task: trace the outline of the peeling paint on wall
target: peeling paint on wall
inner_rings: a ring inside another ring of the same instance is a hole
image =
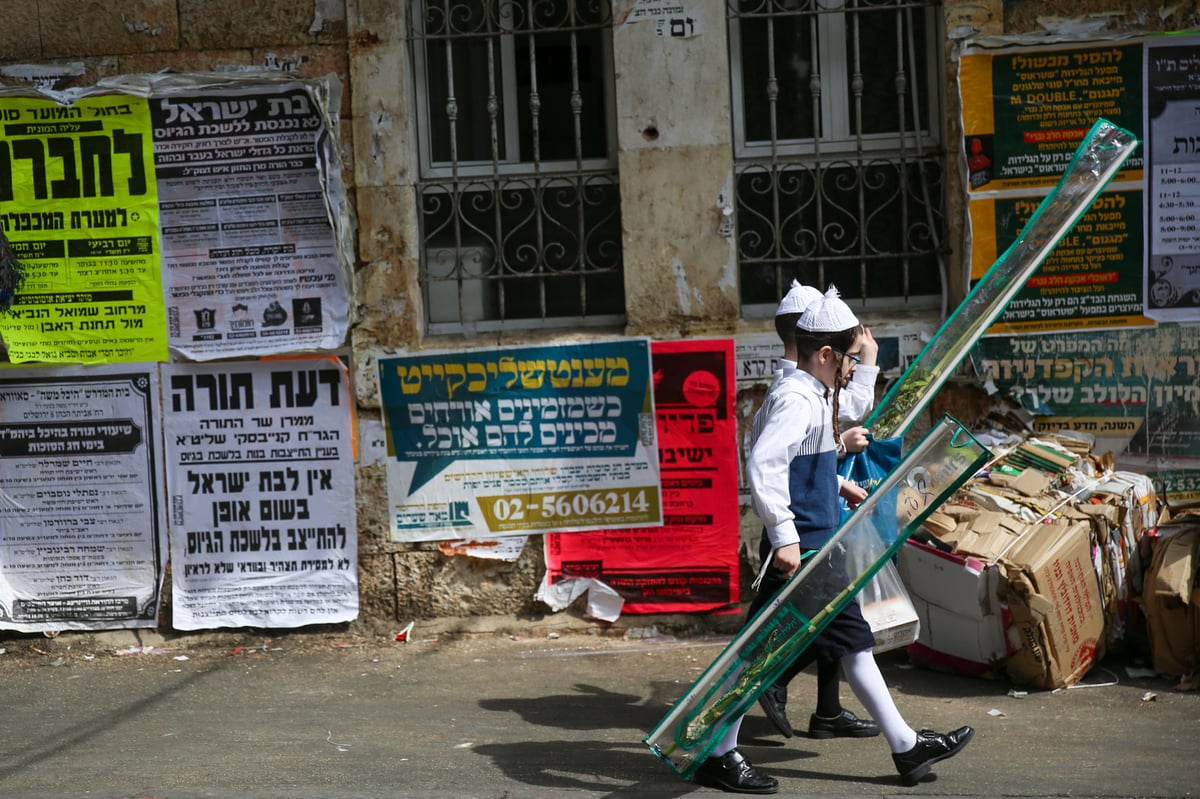
[[[131,20],[122,13],[122,21],[126,30],[130,33],[144,33],[153,36],[161,35],[164,29],[164,25],[152,26],[149,22],[142,20]]]
[[[686,271],[682,262],[678,257],[672,258],[672,270],[674,275],[680,311],[684,316],[690,316],[692,312],[691,299],[689,292],[688,281]]]
[[[392,131],[394,121],[391,114],[383,110],[370,112],[369,118],[371,129],[371,157],[375,162],[383,158],[384,141]]]
[[[314,0],[314,18],[308,32],[313,35],[320,33],[324,29],[326,21],[345,21],[345,9],[344,4],[338,0]]]

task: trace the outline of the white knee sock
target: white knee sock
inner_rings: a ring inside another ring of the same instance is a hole
[[[716,757],[720,757],[737,747],[739,731],[744,716],[740,716],[734,721],[724,735],[711,751],[709,756]]]
[[[905,721],[896,706],[871,651],[866,651],[845,655],[841,660],[845,678],[853,693],[879,725],[893,753],[907,752],[915,746],[917,738],[916,732]]]

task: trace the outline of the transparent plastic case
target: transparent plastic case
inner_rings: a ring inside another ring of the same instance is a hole
[[[876,439],[903,436],[917,417],[974,346],[1054,248],[1091,205],[1139,144],[1134,134],[1100,118],[1084,138],[1056,187],[1040,204],[1016,241],[1001,255],[886,394],[864,425]]]
[[[875,490],[860,504],[829,541],[777,594],[725,649],[643,741],[683,777],[690,777],[735,720],[753,706],[761,694],[833,619],[840,612],[935,508],[983,466],[991,454],[957,421],[947,416],[932,428]]]

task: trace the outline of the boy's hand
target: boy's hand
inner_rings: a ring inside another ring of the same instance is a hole
[[[783,546],[775,550],[772,561],[773,567],[782,572],[789,577],[796,572],[801,563],[801,551],[799,543],[796,543]]]
[[[865,499],[868,494],[867,490],[858,484],[848,481],[843,481],[840,486],[839,493],[847,502],[848,506],[853,509]]]
[[[867,365],[873,366],[877,364],[877,359],[879,348],[880,347],[868,328],[864,326],[863,331],[860,348],[861,363]]]
[[[868,431],[866,427],[858,426],[845,431],[841,435],[841,441],[847,453],[855,453],[863,451],[868,445]]]

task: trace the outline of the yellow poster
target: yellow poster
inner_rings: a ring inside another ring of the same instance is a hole
[[[157,203],[151,122],[147,100],[125,94],[84,97],[67,107],[42,97],[0,97],[0,223],[27,275],[9,314],[0,317],[0,331],[10,362],[70,362],[79,363],[164,361],[168,359],[166,328],[160,272]]]
[[[1066,170],[1078,146],[1096,121],[1102,118],[1134,133],[1141,140],[1143,107],[1141,42],[1006,48],[1001,51],[967,51],[961,58],[959,81],[964,139],[962,144],[968,170],[968,191],[972,194],[1012,190],[1036,191],[1052,189]],[[1141,180],[1144,156],[1135,151],[1116,180]]]

